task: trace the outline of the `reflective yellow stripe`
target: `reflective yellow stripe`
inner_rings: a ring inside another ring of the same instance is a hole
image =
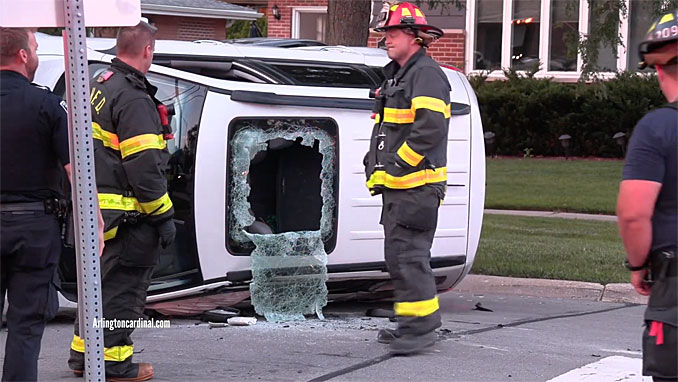
[[[672,13],[668,13],[662,17],[659,23],[660,25],[666,22],[669,22],[674,20],[674,17]]]
[[[114,194],[99,193],[98,197],[100,209],[105,210],[114,210],[133,211],[144,212],[138,202],[136,198],[132,197],[123,197],[122,195]]]
[[[103,145],[107,147],[111,148],[115,150],[120,150],[120,146],[118,136],[105,130],[97,123],[93,121],[92,126],[92,130],[93,138],[102,141]]]
[[[401,17],[411,16],[411,14],[409,10],[409,9],[403,7],[401,11]]]
[[[367,187],[370,189],[377,185],[381,185],[391,189],[408,189],[418,187],[426,184],[437,183],[446,181],[446,167],[442,167],[434,170],[428,169],[419,171],[400,177],[396,177],[386,173],[385,171],[375,171],[367,182]]]
[[[376,124],[380,123],[381,117],[379,113],[376,113],[375,118],[375,123],[378,123]]]
[[[412,109],[402,109],[388,108],[384,108],[384,122],[391,123],[401,124],[410,123],[414,122],[415,114]]]
[[[106,241],[115,238],[116,234],[117,235],[118,228],[117,226],[105,232],[104,233],[104,241]]]
[[[424,158],[424,156],[419,154],[409,147],[409,145],[405,141],[398,150],[397,155],[412,167],[416,167]]]
[[[157,215],[163,214],[173,207],[172,203],[167,193],[166,193],[161,197],[153,201],[140,203],[135,197],[124,197],[118,194],[113,194],[99,193],[98,196],[100,209],[105,210],[137,211],[143,213]]]
[[[652,32],[655,28],[657,24],[656,22],[652,24],[650,28],[649,28],[647,33],[648,33]]]
[[[124,361],[133,355],[133,345],[125,345],[121,346],[116,346],[109,348],[104,348],[105,361],[109,361],[120,362]],[[71,345],[71,349],[77,352],[81,353],[85,353],[85,344],[83,339],[76,335],[74,335],[73,340]]]
[[[415,8],[415,15],[418,17],[424,17],[423,13],[421,12],[419,8]]]
[[[418,109],[426,109],[442,113],[446,118],[450,118],[451,114],[451,104],[445,104],[443,100],[437,98],[424,96],[420,96],[412,99],[412,108],[413,114]]]
[[[394,304],[394,311],[397,316],[407,316],[422,317],[427,316],[435,312],[439,309],[439,300],[438,295],[432,299],[428,300],[413,302],[399,302]]]
[[[172,203],[167,193],[166,192],[163,196],[157,199],[150,202],[139,203],[142,211],[147,214],[160,215],[166,212],[172,208]]]
[[[143,134],[125,140],[120,143],[120,149],[122,157],[123,158],[136,153],[149,149],[164,149],[166,146],[166,142],[162,135],[148,134]]]

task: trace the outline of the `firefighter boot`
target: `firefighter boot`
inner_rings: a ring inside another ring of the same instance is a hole
[[[153,378],[154,374],[153,366],[149,363],[137,363],[139,364],[132,364],[137,367],[138,370],[136,374],[128,377],[107,377],[107,381],[115,382],[118,381],[145,381],[149,380]]]
[[[400,337],[400,334],[397,329],[393,329],[383,328],[385,329],[380,329],[378,332],[377,340],[379,343],[388,344],[392,343],[396,338]]]
[[[394,339],[390,344],[389,353],[393,355],[407,355],[419,352],[433,345],[437,339],[437,334],[433,331],[432,331],[422,335],[404,334]]]

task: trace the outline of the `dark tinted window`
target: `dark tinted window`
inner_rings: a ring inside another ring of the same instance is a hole
[[[293,64],[288,64],[270,63],[271,66],[286,76],[290,77],[296,84],[314,86],[339,87],[369,88],[375,86],[375,82],[366,72],[350,66],[320,66]]]

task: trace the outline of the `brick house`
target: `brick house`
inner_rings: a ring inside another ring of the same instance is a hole
[[[268,37],[276,37],[308,38],[322,41],[326,22],[327,0],[269,0],[267,12],[268,22]],[[454,7],[438,8],[434,10],[428,9],[424,3],[421,9],[426,13],[428,22],[443,29],[446,35],[428,49],[430,55],[441,63],[452,65],[461,68],[464,63],[464,10],[458,10]],[[383,34],[371,31],[367,46],[376,47]],[[381,1],[373,1],[373,14],[378,13],[381,8]]]
[[[265,10],[266,0],[241,0],[238,5],[219,0],[141,0],[141,6],[142,16],[146,18],[158,28],[157,39],[192,40],[208,39],[213,40],[222,40],[226,38],[227,25],[233,20],[255,20],[264,15],[255,9]],[[96,37],[115,37],[116,28],[96,28],[95,33]]]
[[[462,8],[458,9],[452,0],[444,0],[448,4],[430,9],[426,0],[421,0],[421,7],[429,22],[445,31],[445,36],[429,48],[429,54],[441,63],[453,65],[463,69],[465,73],[489,73],[490,79],[504,78],[502,68],[512,68],[516,70],[527,70],[537,64],[540,68],[535,77],[549,77],[561,81],[575,81],[579,79],[583,62],[577,51],[569,46],[568,39],[585,36],[596,22],[588,0],[581,0],[573,3],[567,0],[468,0],[461,2]],[[322,40],[326,23],[327,0],[267,0],[268,36],[273,37],[296,37]],[[598,65],[608,72],[602,76],[612,76],[618,71],[637,71],[638,47],[653,19],[652,12],[655,1],[639,0],[625,0],[628,13],[622,20],[618,29],[623,44],[614,50],[608,47],[599,47]],[[382,35],[372,31],[367,45],[374,47]],[[381,9],[381,0],[373,0],[373,15]]]

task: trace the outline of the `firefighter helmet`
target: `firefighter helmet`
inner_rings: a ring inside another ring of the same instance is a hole
[[[643,69],[648,66],[653,67],[656,65],[668,65],[678,63],[678,11],[673,11],[663,15],[654,22],[650,28],[644,41],[640,43],[639,48],[640,61],[639,68]]]
[[[379,15],[375,29],[376,31],[381,32],[393,28],[410,28],[416,33],[421,32],[430,35],[435,39],[442,37],[444,33],[441,29],[428,24],[422,11],[416,6],[408,2],[396,3],[398,2],[385,2]]]

